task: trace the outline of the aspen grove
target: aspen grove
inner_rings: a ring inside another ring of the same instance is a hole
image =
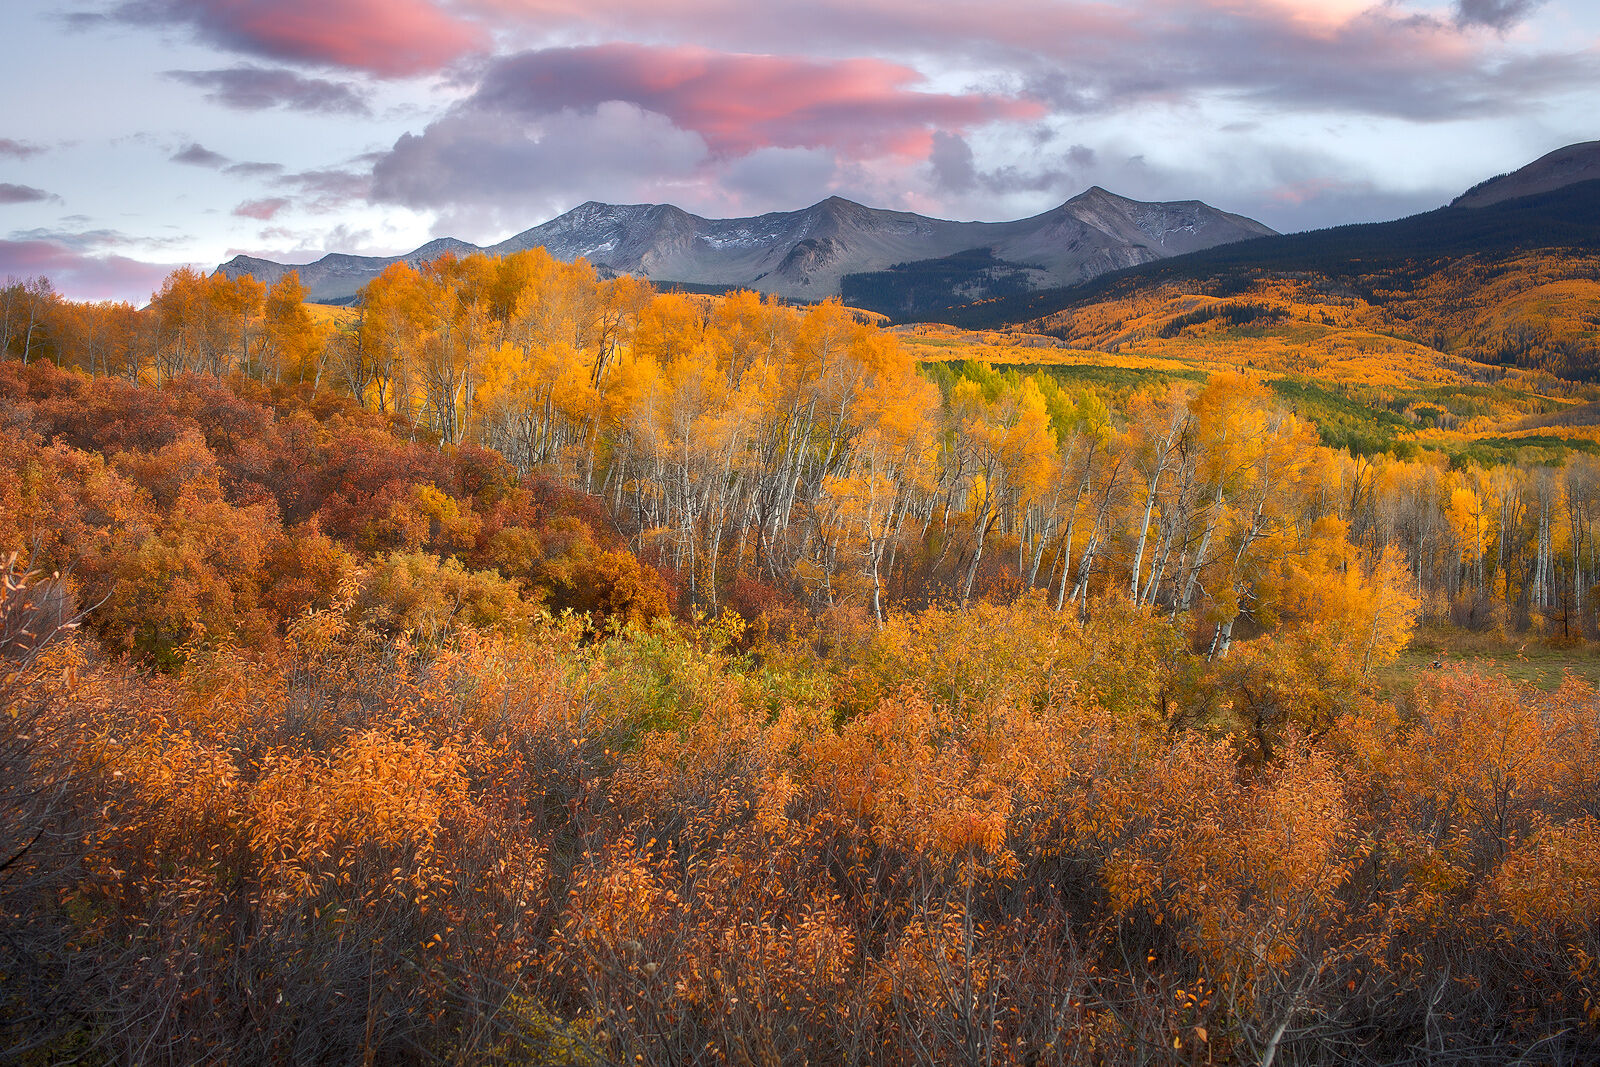
[[[1596,632],[1598,466],[1476,468],[1333,450],[1255,376],[1234,372],[1107,393],[1037,370],[914,361],[896,335],[842,306],[670,293],[533,252],[392,266],[342,312],[310,307],[292,273],[273,284],[177,271],[144,309],[65,302],[38,280],[7,288],[0,406],[0,634],[0,1056],[41,1063],[1149,1064],[1592,1061],[1600,1046],[1600,727],[1593,690],[1572,678],[1552,693],[1451,669],[1389,691],[1373,675],[1405,648],[1419,616],[1574,641]]]

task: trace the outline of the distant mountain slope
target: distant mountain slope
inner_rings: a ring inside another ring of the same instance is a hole
[[[841,294],[846,302],[903,320],[918,318],[950,304],[995,298],[1081,282],[1124,268],[1276,232],[1253,220],[1224,212],[1198,201],[1148,203],[1131,200],[1094,187],[1047,213],[1014,223],[970,225],[950,237],[958,237],[957,248],[942,253],[927,247],[922,257],[859,267],[841,278]]]
[[[1453,207],[1479,208],[1521,197],[1545,193],[1581,182],[1600,180],[1600,141],[1591,141],[1567,146],[1550,153],[1516,171],[1490,179],[1475,186],[1452,202]]]
[[[403,256],[387,257],[367,257],[335,253],[325,255],[311,264],[292,265],[241,255],[217,267],[215,271],[231,278],[248,275],[269,286],[290,271],[298,271],[310,302],[340,304],[350,302],[359,288],[394,263],[403,262],[416,266],[448,253],[463,255],[479,250],[477,246],[452,238],[441,238],[431,241]]]
[[[667,205],[610,205],[591,202],[483,250],[495,256],[541,246],[563,261],[585,258],[605,272],[636,274],[656,281],[757,290],[808,300],[838,295],[848,276],[865,276],[855,286],[864,296],[861,306],[883,311],[915,311],[1003,291],[1022,291],[1073,284],[1111,270],[1274,232],[1266,226],[1195,201],[1144,204],[1094,188],[1056,208],[1032,218],[1003,223],[951,222],[906,212],[873,209],[835,196],[803,210],[712,221]],[[334,254],[297,267],[241,256],[216,268],[230,277],[248,274],[268,282],[295,268],[315,301],[335,303],[350,300],[362,285],[395,261],[422,262],[448,251],[460,254],[480,249],[464,242],[441,238],[402,257],[362,257]],[[944,288],[915,290],[909,300],[893,278],[909,264],[962,256]],[[896,297],[891,308],[872,301],[879,289]],[[890,278],[874,287],[874,275]]]
[[[1221,294],[1247,287],[1253,277],[1286,272],[1316,272],[1332,277],[1369,278],[1398,272],[1414,273],[1441,259],[1467,256],[1496,257],[1539,249],[1569,249],[1600,254],[1600,182],[1587,182],[1478,209],[1448,207],[1390,222],[1361,224],[1241,241],[1102,276],[1082,284],[945,310],[933,319],[975,329],[1024,322],[1070,308],[1076,304],[1161,283],[1201,285]]]
[[[1124,270],[1072,287],[1022,294],[944,310],[933,318],[972,329],[1015,324],[1022,330],[1046,333],[1080,347],[1111,350],[1201,333],[1287,331],[1313,338],[1302,326],[1332,323],[1408,337],[1437,350],[1485,362],[1538,367],[1572,378],[1600,378],[1600,181],[1587,181],[1475,208],[1449,207],[1388,223],[1366,224],[1241,242]]]

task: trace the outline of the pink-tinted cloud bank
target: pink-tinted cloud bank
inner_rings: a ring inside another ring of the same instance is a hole
[[[479,23],[459,16],[428,0],[137,0],[123,9],[125,17],[140,21],[191,25],[202,38],[242,53],[287,61],[337,66],[385,77],[399,77],[437,71],[463,56],[488,49],[489,36]]]
[[[698,47],[656,47],[621,43],[534,51],[498,60],[490,67],[473,98],[473,107],[528,116],[568,109],[590,109],[606,101],[622,101],[667,118],[679,129],[698,133],[717,155],[742,155],[766,147],[825,147],[847,150],[851,155],[892,153],[926,155],[933,129],[960,129],[1004,119],[1019,120],[1041,117],[1045,108],[1038,101],[990,93],[938,93],[917,88],[925,78],[910,66],[869,58],[834,60],[714,52]]]
[[[56,289],[77,299],[145,301],[177,265],[146,262],[118,255],[97,255],[51,240],[32,239],[28,240],[0,240],[0,277],[28,278],[38,276],[47,277]]]

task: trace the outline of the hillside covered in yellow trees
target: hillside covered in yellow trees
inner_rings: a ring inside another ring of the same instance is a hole
[[[1597,400],[1586,385],[1451,356],[1381,332],[1362,309],[1282,286],[1273,297],[1152,299],[1077,320],[1112,352],[1090,352],[1041,333],[879,327],[840,305],[671,294],[532,252],[389,267],[349,310],[306,306],[292,274],[274,284],[175,272],[146,308],[66,302],[38,283],[13,284],[0,382],[0,542],[13,548],[0,607],[0,1048],[29,1062],[915,1063],[1317,1062],[1327,1048],[1384,1063],[1422,1049],[1584,1057],[1595,1050],[1599,739],[1590,689],[1572,679],[1553,694],[1451,669],[1395,689],[1377,680],[1422,621],[1577,644],[1600,632],[1600,464],[1565,427]]]

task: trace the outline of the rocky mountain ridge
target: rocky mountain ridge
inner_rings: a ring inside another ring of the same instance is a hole
[[[487,248],[450,238],[436,239],[401,257],[364,257],[334,253],[300,266],[239,255],[216,269],[230,277],[248,274],[268,283],[296,269],[314,301],[348,303],[365,283],[396,261],[416,265],[446,253],[486,252],[495,256],[541,246],[563,261],[585,259],[607,274],[633,274],[659,282],[723,288],[748,288],[797,299],[820,299],[841,294],[847,278],[865,279],[869,290],[884,271],[892,290],[904,289],[893,272],[957,256],[950,285],[913,287],[912,304],[980,298],[993,290],[1035,289],[1074,284],[1113,270],[1275,232],[1264,225],[1196,201],[1149,203],[1131,200],[1095,187],[1051,210],[1027,219],[995,223],[946,221],[908,212],[872,208],[835,196],[801,210],[730,219],[706,219],[670,205],[615,205],[590,202]]]

